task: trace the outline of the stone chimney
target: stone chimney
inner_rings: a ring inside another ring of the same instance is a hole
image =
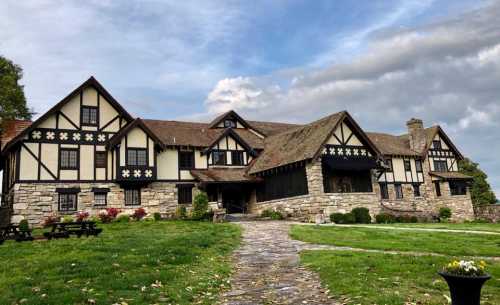
[[[415,151],[420,153],[425,149],[427,141],[426,138],[426,134],[423,125],[423,121],[419,119],[413,118],[406,123],[408,128],[409,142],[410,148]]]

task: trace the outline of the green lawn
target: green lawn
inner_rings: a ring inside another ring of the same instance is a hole
[[[500,233],[500,223],[398,223],[394,224],[388,224],[372,225],[375,226],[390,226],[406,228],[420,228],[439,229],[462,230],[487,231]]]
[[[419,257],[404,255],[357,253],[346,251],[306,251],[301,253],[301,260],[303,264],[318,272],[322,281],[329,289],[331,294],[337,299],[343,299],[345,304],[378,305],[399,305],[403,304],[436,305],[448,304],[444,295],[449,296],[447,285],[436,272],[451,258],[437,257]],[[484,285],[482,296],[482,305],[495,305],[500,304],[500,263],[486,267],[493,277]]]
[[[13,241],[7,241],[0,248],[0,304],[92,304],[92,299],[97,304],[110,304],[124,302],[128,304],[214,304],[221,288],[228,286],[227,281],[231,269],[228,256],[239,243],[240,231],[238,227],[230,224],[217,224],[198,222],[163,222],[118,223],[100,226],[105,230],[98,238],[72,238],[64,240],[41,241],[17,243]]]
[[[500,256],[500,236],[496,235],[457,233],[412,231],[400,230],[390,230],[349,227],[319,227],[307,225],[296,225],[292,227],[290,234],[292,238],[312,243],[354,247],[370,249],[430,252],[439,253],[449,255],[472,256]]]

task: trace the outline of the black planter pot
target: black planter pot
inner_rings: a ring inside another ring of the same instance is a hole
[[[480,305],[480,295],[482,287],[485,282],[491,278],[491,275],[477,276],[466,276],[454,275],[443,272],[438,272],[446,281],[449,287],[452,301],[452,305]]]

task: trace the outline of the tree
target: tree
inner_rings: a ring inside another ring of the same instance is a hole
[[[17,119],[31,119],[32,113],[28,108],[26,104],[26,100],[23,86],[18,83],[22,77],[22,68],[4,57],[0,56],[0,128],[6,120]]]
[[[472,201],[474,205],[489,204],[493,204],[497,202],[496,196],[492,190],[491,187],[487,181],[487,175],[480,169],[478,164],[474,162],[467,158],[459,162],[459,169],[462,173],[473,177],[472,185],[470,189],[471,193]]]

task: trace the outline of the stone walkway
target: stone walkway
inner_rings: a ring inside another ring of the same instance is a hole
[[[303,247],[305,243],[299,241],[291,240],[288,234],[291,223],[280,221],[273,222],[267,221],[258,221],[256,222],[239,222],[243,228],[243,245],[234,253],[235,265],[235,271],[231,280],[232,290],[225,293],[221,296],[220,304],[230,305],[285,304],[327,304],[339,304],[327,296],[328,291],[321,287],[319,277],[314,273],[300,266],[298,253]]]

